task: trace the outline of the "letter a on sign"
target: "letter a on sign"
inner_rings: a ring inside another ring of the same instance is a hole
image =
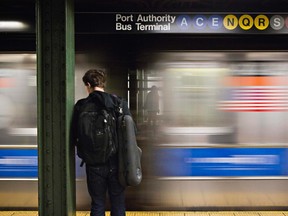
[[[185,17],[183,17],[180,25],[183,26],[183,25],[188,26],[188,25],[187,21]]]

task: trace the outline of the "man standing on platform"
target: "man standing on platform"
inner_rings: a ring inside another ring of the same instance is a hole
[[[100,158],[97,153],[94,158],[97,161],[94,163],[85,161],[85,158],[85,153],[81,152],[81,132],[82,128],[80,121],[85,109],[87,114],[87,107],[95,107],[101,111],[104,109],[111,112],[114,117],[114,121],[116,118],[116,113],[113,111],[117,105],[118,98],[114,95],[105,92],[104,90],[106,83],[106,74],[103,70],[91,69],[85,73],[82,79],[89,95],[88,97],[81,99],[75,103],[72,124],[72,138],[77,148],[77,154],[85,162],[86,168],[87,181],[88,191],[91,197],[91,216],[105,216],[105,210],[106,192],[108,191],[111,207],[111,216],[125,216],[125,198],[124,193],[125,187],[120,185],[118,177],[118,159],[117,138],[116,131],[112,131],[108,136],[112,135],[113,144],[114,146],[105,160],[98,162],[96,157]],[[126,102],[123,105],[123,113],[131,115]],[[95,143],[99,146],[104,145],[101,143]],[[97,135],[101,134],[102,132],[97,131]],[[90,116],[88,120],[91,120]],[[94,138],[90,139],[94,141]],[[107,152],[105,149],[106,154],[107,156]]]

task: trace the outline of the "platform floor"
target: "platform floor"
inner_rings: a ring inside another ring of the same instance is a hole
[[[288,211],[211,211],[207,212],[197,211],[175,211],[177,212],[169,211],[127,211],[125,216],[288,216]],[[38,216],[38,212],[36,211],[0,211],[0,216]],[[89,212],[87,211],[77,211],[76,216],[89,216]],[[110,216],[110,212],[106,212],[106,216]]]

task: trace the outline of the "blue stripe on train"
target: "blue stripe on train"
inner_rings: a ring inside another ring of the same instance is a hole
[[[0,152],[0,177],[3,178],[37,178],[38,176],[38,154],[37,149],[1,149]]]
[[[288,152],[286,148],[160,148],[156,150],[156,175],[163,176],[172,176],[170,177],[181,176],[185,177],[194,176],[205,176],[218,177],[223,176],[227,177],[241,176],[239,177],[264,176],[288,176]]]

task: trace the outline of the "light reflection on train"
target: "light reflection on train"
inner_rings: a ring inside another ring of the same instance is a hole
[[[251,52],[162,52],[139,56],[138,64],[147,66],[132,71],[126,68],[129,77],[126,81],[127,74],[112,73],[108,86],[116,93],[123,94],[123,89],[128,89],[127,100],[134,100],[136,109],[131,111],[137,124],[139,145],[143,150],[143,164],[144,178],[142,184],[136,188],[128,188],[127,195],[128,209],[186,209],[191,207],[280,206],[287,205],[288,196],[282,194],[288,173],[287,152],[287,142],[288,88],[287,53]],[[36,54],[6,54],[0,54],[0,179],[0,206],[29,207],[37,207],[37,143],[36,135],[37,110],[36,89]],[[77,53],[75,74],[76,86],[75,99],[86,97],[86,93],[81,81],[82,74],[91,67],[102,67],[108,71],[112,62],[105,64],[97,62],[97,57]],[[86,191],[84,170],[78,164],[76,168],[77,176],[77,208],[87,209],[90,202]],[[147,96],[154,85],[159,95],[159,107],[151,121],[148,120]],[[19,202],[8,198],[13,196],[16,188],[19,192]],[[253,201],[247,202],[255,191],[259,196]],[[272,182],[276,184],[276,188],[266,187]],[[120,81],[128,86],[119,86]],[[238,196],[242,196],[244,201],[239,201]],[[135,80],[131,78],[132,74],[137,76]],[[269,192],[270,197],[268,202],[266,196]],[[134,90],[130,86],[138,86]],[[242,180],[249,177],[250,181]],[[13,185],[13,191],[8,189]],[[25,179],[25,188],[22,186]]]

